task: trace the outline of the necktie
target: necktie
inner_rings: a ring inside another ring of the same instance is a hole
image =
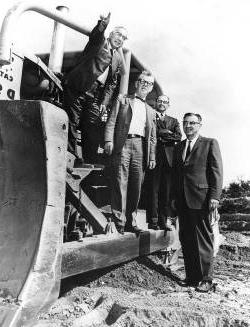
[[[135,98],[140,100],[145,103],[145,100],[137,96],[135,96]]]
[[[191,141],[187,141],[189,142],[188,145],[186,153],[185,160],[183,161],[186,161],[189,156],[191,152]]]

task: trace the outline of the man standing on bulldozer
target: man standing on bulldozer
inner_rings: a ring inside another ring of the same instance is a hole
[[[98,162],[98,147],[103,144],[105,122],[107,115],[107,111],[119,83],[119,75],[125,74],[125,62],[122,49],[123,44],[127,37],[127,32],[125,28],[120,26],[113,29],[108,38],[105,38],[104,33],[107,26],[110,20],[110,12],[107,17],[101,16],[97,24],[91,32],[89,36],[89,40],[81,55],[79,61],[76,65],[64,78],[64,106],[69,118],[69,143],[68,150],[77,157],[76,145],[78,132],[80,128],[82,136],[82,153],[84,161],[88,163],[94,163]]]

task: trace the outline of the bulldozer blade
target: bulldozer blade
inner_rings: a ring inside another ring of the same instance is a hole
[[[64,111],[46,102],[40,101],[26,101],[22,100],[10,101],[1,100],[0,105],[0,240],[0,289],[4,300],[0,305],[0,326],[5,327],[24,326],[38,311],[52,303],[58,297],[61,277],[62,241],[63,233],[63,219],[65,200],[65,186],[67,142],[67,116]]]

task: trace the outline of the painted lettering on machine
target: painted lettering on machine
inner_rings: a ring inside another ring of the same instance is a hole
[[[14,53],[12,53],[11,64],[2,66],[0,66],[0,100],[19,100],[20,98],[20,89],[22,73],[23,63],[23,58],[22,58]]]

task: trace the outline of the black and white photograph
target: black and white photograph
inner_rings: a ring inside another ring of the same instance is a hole
[[[250,327],[250,153],[247,143],[250,138],[250,2],[246,0],[164,0],[146,1],[92,0],[2,0],[0,13],[0,327]]]

